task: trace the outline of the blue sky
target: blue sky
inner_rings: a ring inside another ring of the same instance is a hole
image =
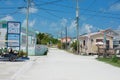
[[[65,28],[67,25],[68,31],[68,36],[72,36],[72,37],[76,36],[76,26],[75,22],[76,8],[76,0],[31,0],[30,16],[29,21],[29,27],[41,32],[44,32],[49,33],[56,37],[60,37],[60,33],[62,31],[63,33],[63,37],[65,34]],[[100,30],[111,28],[112,29],[120,29],[120,0],[79,0],[79,12],[80,18],[79,22],[80,34],[97,31]],[[27,7],[26,6],[26,2],[23,0],[0,0],[0,20],[16,21],[20,21],[21,22],[23,27],[27,26],[26,25],[26,10],[24,7]],[[22,7],[23,7],[22,9],[19,8]]]

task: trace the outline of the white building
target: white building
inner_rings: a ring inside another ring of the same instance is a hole
[[[36,37],[36,31],[35,33],[34,29],[29,28],[28,33],[28,47],[29,45],[28,50],[28,55],[34,55],[35,53]],[[7,28],[7,21],[0,21],[0,48],[5,47],[6,47],[6,42]],[[20,45],[20,49],[24,51],[26,51],[26,28],[25,27],[21,27],[21,32]]]

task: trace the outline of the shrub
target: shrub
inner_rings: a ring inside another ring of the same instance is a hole
[[[61,48],[61,43],[58,43],[57,46],[60,50]]]
[[[112,58],[112,62],[116,62],[114,63],[118,62],[118,58],[115,54]]]
[[[73,49],[73,51],[77,51],[77,40],[75,43],[74,41],[71,45],[71,46]]]
[[[18,57],[22,57],[27,56],[27,53],[22,50],[20,51],[19,52]]]

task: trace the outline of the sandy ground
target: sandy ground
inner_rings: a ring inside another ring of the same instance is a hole
[[[0,80],[9,80],[11,77],[12,76],[16,73],[16,70],[17,72],[20,68],[21,67],[26,63],[24,62],[14,62],[4,61],[0,61]]]
[[[19,60],[15,61],[16,62],[11,62],[5,59],[3,60],[4,59],[0,59],[0,80],[14,80],[16,77],[25,72],[31,67],[33,63],[33,62],[38,58],[34,56],[29,58],[32,58],[29,60],[21,60],[23,61]]]
[[[23,73],[18,75],[18,76],[13,79],[15,80],[120,80],[120,68],[115,67],[105,63],[95,60],[95,56],[82,56],[74,55],[64,51],[53,48],[52,48],[48,50],[50,51],[49,52],[47,56],[36,57],[38,58],[35,60],[34,61],[29,69]]]

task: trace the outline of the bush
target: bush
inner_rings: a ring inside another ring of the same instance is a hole
[[[73,49],[73,51],[77,51],[77,40],[75,43],[74,41],[71,45],[71,46]]]
[[[4,54],[2,53],[2,49],[0,49],[0,55]]]
[[[22,57],[27,56],[27,53],[22,50],[20,51],[19,52],[18,57]]]
[[[58,43],[57,46],[60,50],[61,48],[61,43]]]
[[[112,58],[112,62],[118,63],[116,62],[118,62],[118,58],[115,54]]]

